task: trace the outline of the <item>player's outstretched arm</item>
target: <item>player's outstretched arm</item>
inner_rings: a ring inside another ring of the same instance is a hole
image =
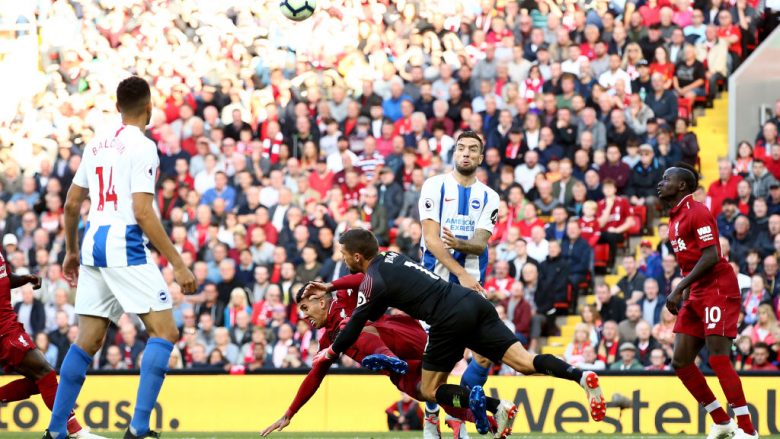
[[[74,183],[69,188],[64,206],[64,227],[66,250],[66,254],[63,263],[63,276],[72,286],[76,285],[80,263],[79,250],[78,229],[81,207],[88,194],[88,189],[79,185]],[[79,168],[78,176],[82,168]]]
[[[154,194],[143,192],[136,192],[132,194],[134,215],[138,224],[154,246],[167,260],[171,262],[174,268],[174,274],[176,282],[180,285],[185,294],[191,294],[195,292],[196,288],[196,283],[194,275],[185,265],[180,255],[167,235],[153,207]]]
[[[427,219],[422,221],[423,233],[425,240],[426,249],[431,252],[436,259],[453,274],[457,277],[461,285],[465,287],[479,292],[486,293],[484,289],[475,278],[468,274],[464,267],[459,264],[452,256],[441,237],[441,233],[440,224],[433,220]]]
[[[281,431],[289,425],[293,417],[310,399],[317,391],[322,381],[326,375],[332,363],[323,362],[314,364],[304,380],[299,387],[298,391],[293,401],[288,409],[283,416],[261,432],[261,436],[265,437],[275,431]]]

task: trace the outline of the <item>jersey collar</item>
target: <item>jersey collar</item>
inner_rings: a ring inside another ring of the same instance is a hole
[[[682,199],[680,201],[675,207],[671,209],[670,214],[670,215],[674,215],[675,214],[680,210],[682,205],[687,202],[691,200],[693,196],[693,194],[689,194]]]

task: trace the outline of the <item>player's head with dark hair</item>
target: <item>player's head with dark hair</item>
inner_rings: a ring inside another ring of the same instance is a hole
[[[465,130],[457,137],[453,159],[455,166],[456,172],[465,176],[473,176],[484,158],[484,144],[482,139],[477,132],[470,130]]]
[[[327,322],[328,311],[332,297],[330,293],[320,291],[306,290],[310,283],[306,283],[295,293],[295,298],[299,311],[303,313],[306,319],[316,328],[322,328]]]
[[[697,173],[691,166],[685,163],[678,163],[673,167],[669,168],[665,171],[662,179],[658,186],[658,190],[659,198],[664,201],[669,202],[679,201],[679,199],[696,191],[699,182]]]
[[[137,76],[131,76],[121,81],[116,88],[117,108],[124,118],[137,118],[146,117],[146,124],[148,124],[151,116],[151,92],[150,87],[147,81]]]
[[[352,273],[364,272],[368,264],[378,253],[378,243],[375,237],[370,231],[360,228],[355,228],[343,233],[339,239],[341,246],[341,250],[345,263],[349,268]]]

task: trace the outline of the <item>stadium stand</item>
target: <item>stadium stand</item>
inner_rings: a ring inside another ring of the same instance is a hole
[[[383,247],[419,258],[420,227],[417,203],[423,179],[448,170],[455,136],[467,128],[482,133],[487,150],[477,177],[502,195],[496,230],[491,240],[488,283],[495,286],[491,296],[509,325],[533,351],[560,354],[599,370],[620,362],[623,341],[635,344],[638,367],[661,371],[669,362],[672,318],[660,305],[678,275],[663,229],[664,212],[652,197],[662,170],[681,160],[702,170],[701,199],[728,205],[717,219],[743,286],[745,311],[736,363],[749,370],[753,345],[761,341],[773,347],[766,368],[776,367],[780,340],[780,285],[777,261],[780,245],[780,148],[770,126],[748,141],[750,149],[720,172],[719,158],[728,156],[725,80],[768,32],[776,12],[756,10],[757,2],[724,2],[719,12],[700,2],[588,2],[445,1],[395,2],[371,0],[346,9],[341,1],[324,1],[312,20],[297,25],[282,18],[272,2],[234,1],[105,2],[80,1],[28,2],[11,21],[34,24],[39,36],[40,82],[0,124],[0,227],[3,252],[16,272],[33,272],[45,279],[41,291],[23,287],[12,296],[22,322],[55,367],[79,332],[72,307],[75,291],[62,279],[62,203],[84,149],[96,131],[117,117],[111,97],[118,81],[133,73],[150,80],[155,110],[147,136],[157,142],[161,163],[157,201],[163,222],[199,280],[198,295],[183,297],[165,260],[155,256],[170,287],[181,335],[174,368],[220,372],[307,368],[317,350],[317,334],[299,316],[292,296],[303,283],[316,279],[328,281],[347,272],[334,254],[338,236],[351,227],[373,229]],[[110,329],[108,341],[93,368],[115,370],[136,368],[146,335],[137,317],[128,315]],[[537,305],[547,300],[561,264],[569,273],[562,300],[547,313],[537,315]],[[563,241],[563,255],[547,258],[548,240]],[[510,282],[495,276],[496,261],[508,261]],[[567,218],[556,222],[555,206],[562,205]],[[577,241],[593,252],[572,252]],[[605,196],[603,186],[613,186],[618,193]],[[358,367],[345,358],[339,367]]]

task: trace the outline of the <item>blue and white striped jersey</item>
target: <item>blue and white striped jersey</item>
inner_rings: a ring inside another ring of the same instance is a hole
[[[418,205],[421,221],[428,219],[436,221],[442,229],[445,227],[451,230],[455,236],[461,239],[470,239],[478,228],[492,232],[497,218],[499,203],[499,196],[493,189],[478,181],[469,187],[460,186],[451,172],[428,178],[423,185]],[[479,255],[469,255],[451,250],[454,259],[463,266],[469,274],[483,283],[485,279],[488,260],[488,249]],[[457,278],[427,250],[423,236],[421,244],[423,252],[422,265],[450,282],[459,283]]]
[[[97,136],[86,146],[81,163],[74,177],[73,184],[88,189],[91,204],[81,249],[81,265],[97,267],[123,267],[147,264],[152,261],[147,245],[148,240],[137,223],[133,211],[132,194],[137,192],[154,193],[157,170],[159,166],[156,145],[135,126],[119,125],[101,135]]]

